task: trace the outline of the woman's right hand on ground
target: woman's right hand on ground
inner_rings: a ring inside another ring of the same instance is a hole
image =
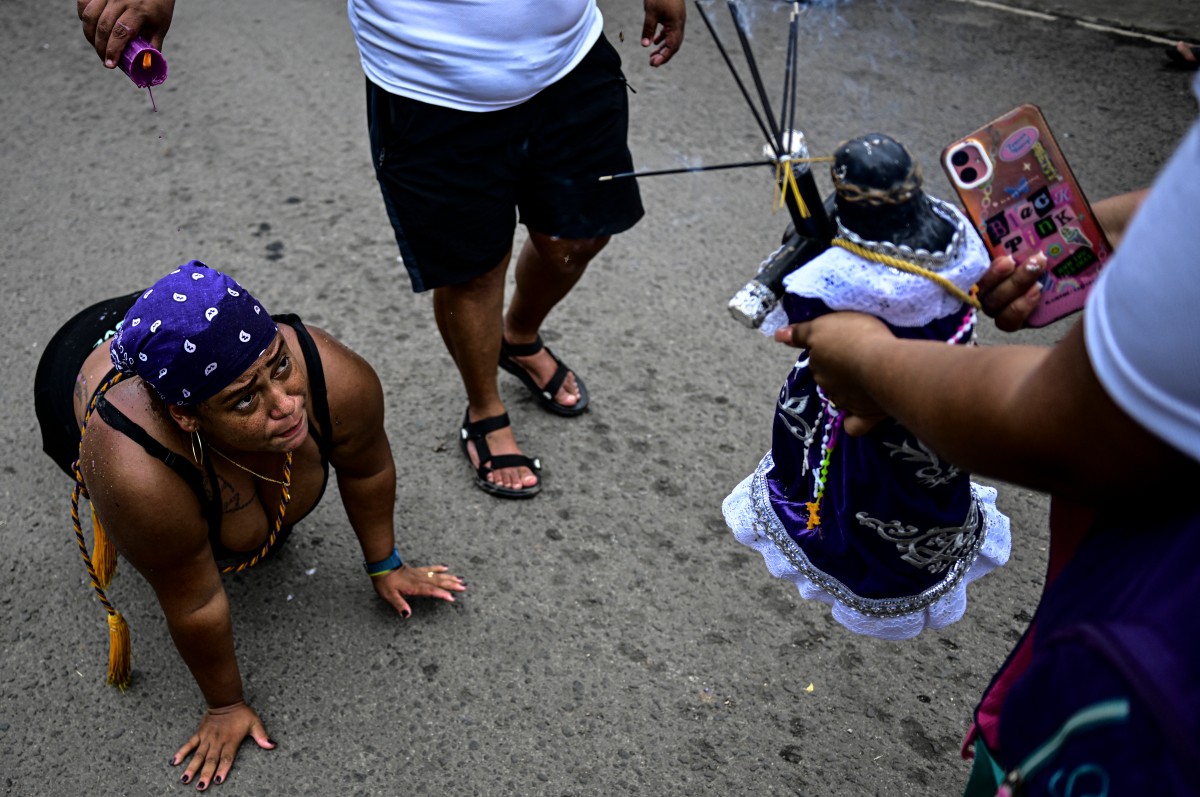
[[[994,318],[998,328],[1009,333],[1021,329],[1041,298],[1041,279],[1045,272],[1046,262],[1044,255],[1037,253],[1019,265],[1012,257],[1006,255],[993,260],[988,270],[978,281],[979,298],[985,313]]]
[[[171,24],[175,0],[77,0],[77,12],[82,24],[85,37],[93,46],[107,68],[115,68],[128,42],[139,34],[157,49],[161,49],[163,40]]]
[[[240,701],[231,705],[207,710],[196,733],[172,757],[172,765],[177,766],[191,754],[191,760],[180,779],[185,784],[195,782],[197,789],[202,791],[212,784],[219,784],[225,781],[233,764],[242,741],[249,736],[263,749],[274,749],[276,745],[267,735],[265,727],[254,710]]]

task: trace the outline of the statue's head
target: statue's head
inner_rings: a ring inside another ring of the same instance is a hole
[[[877,206],[902,204],[918,196],[923,182],[919,166],[904,147],[889,136],[879,133],[871,133],[845,142],[836,150],[831,171],[839,205],[846,203]]]
[[[885,242],[931,252],[940,251],[951,243],[955,229],[952,223],[935,212],[929,198],[922,189],[923,181],[919,165],[902,145],[887,135],[872,133],[845,142],[836,150],[831,171],[835,188],[838,221],[846,229],[869,241]]]

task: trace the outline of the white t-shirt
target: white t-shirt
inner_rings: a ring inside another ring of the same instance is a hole
[[[1196,460],[1200,460],[1200,120],[1194,124],[1154,184],[1112,258],[1093,287],[1086,306],[1085,329],[1087,350],[1095,373],[1114,402],[1141,425]],[[1200,95],[1200,76],[1193,87]]]
[[[365,73],[372,82],[391,93],[435,105],[476,112],[499,110],[521,104],[571,71],[601,36],[603,18],[594,0],[555,0],[549,3],[526,0],[347,0],[349,16]]]

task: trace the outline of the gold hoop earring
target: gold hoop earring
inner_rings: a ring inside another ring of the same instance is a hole
[[[198,465],[202,465],[204,456],[202,439],[200,437],[198,431],[194,431],[191,435],[190,440],[193,458]]]

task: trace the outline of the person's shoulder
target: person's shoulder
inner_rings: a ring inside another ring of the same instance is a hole
[[[335,443],[347,433],[360,430],[375,431],[382,426],[383,408],[383,392],[378,375],[368,361],[331,333],[319,327],[305,324],[315,344],[322,368],[330,412],[335,429]]]
[[[193,542],[193,538],[208,535],[203,512],[196,494],[177,472],[122,431],[111,426],[97,413],[93,413],[80,446],[80,470],[91,501],[105,522],[106,527],[123,550],[134,550],[149,546],[169,546]],[[153,431],[146,431],[159,442],[164,443]],[[177,456],[186,459],[183,454],[173,451]],[[127,408],[127,414],[138,415]]]
[[[364,380],[369,381],[377,379],[374,369],[367,360],[348,345],[323,328],[305,324],[305,328],[311,336],[315,344],[322,368],[326,376],[326,386],[331,395],[335,392],[346,392],[338,390],[342,380],[350,380],[360,387]]]

